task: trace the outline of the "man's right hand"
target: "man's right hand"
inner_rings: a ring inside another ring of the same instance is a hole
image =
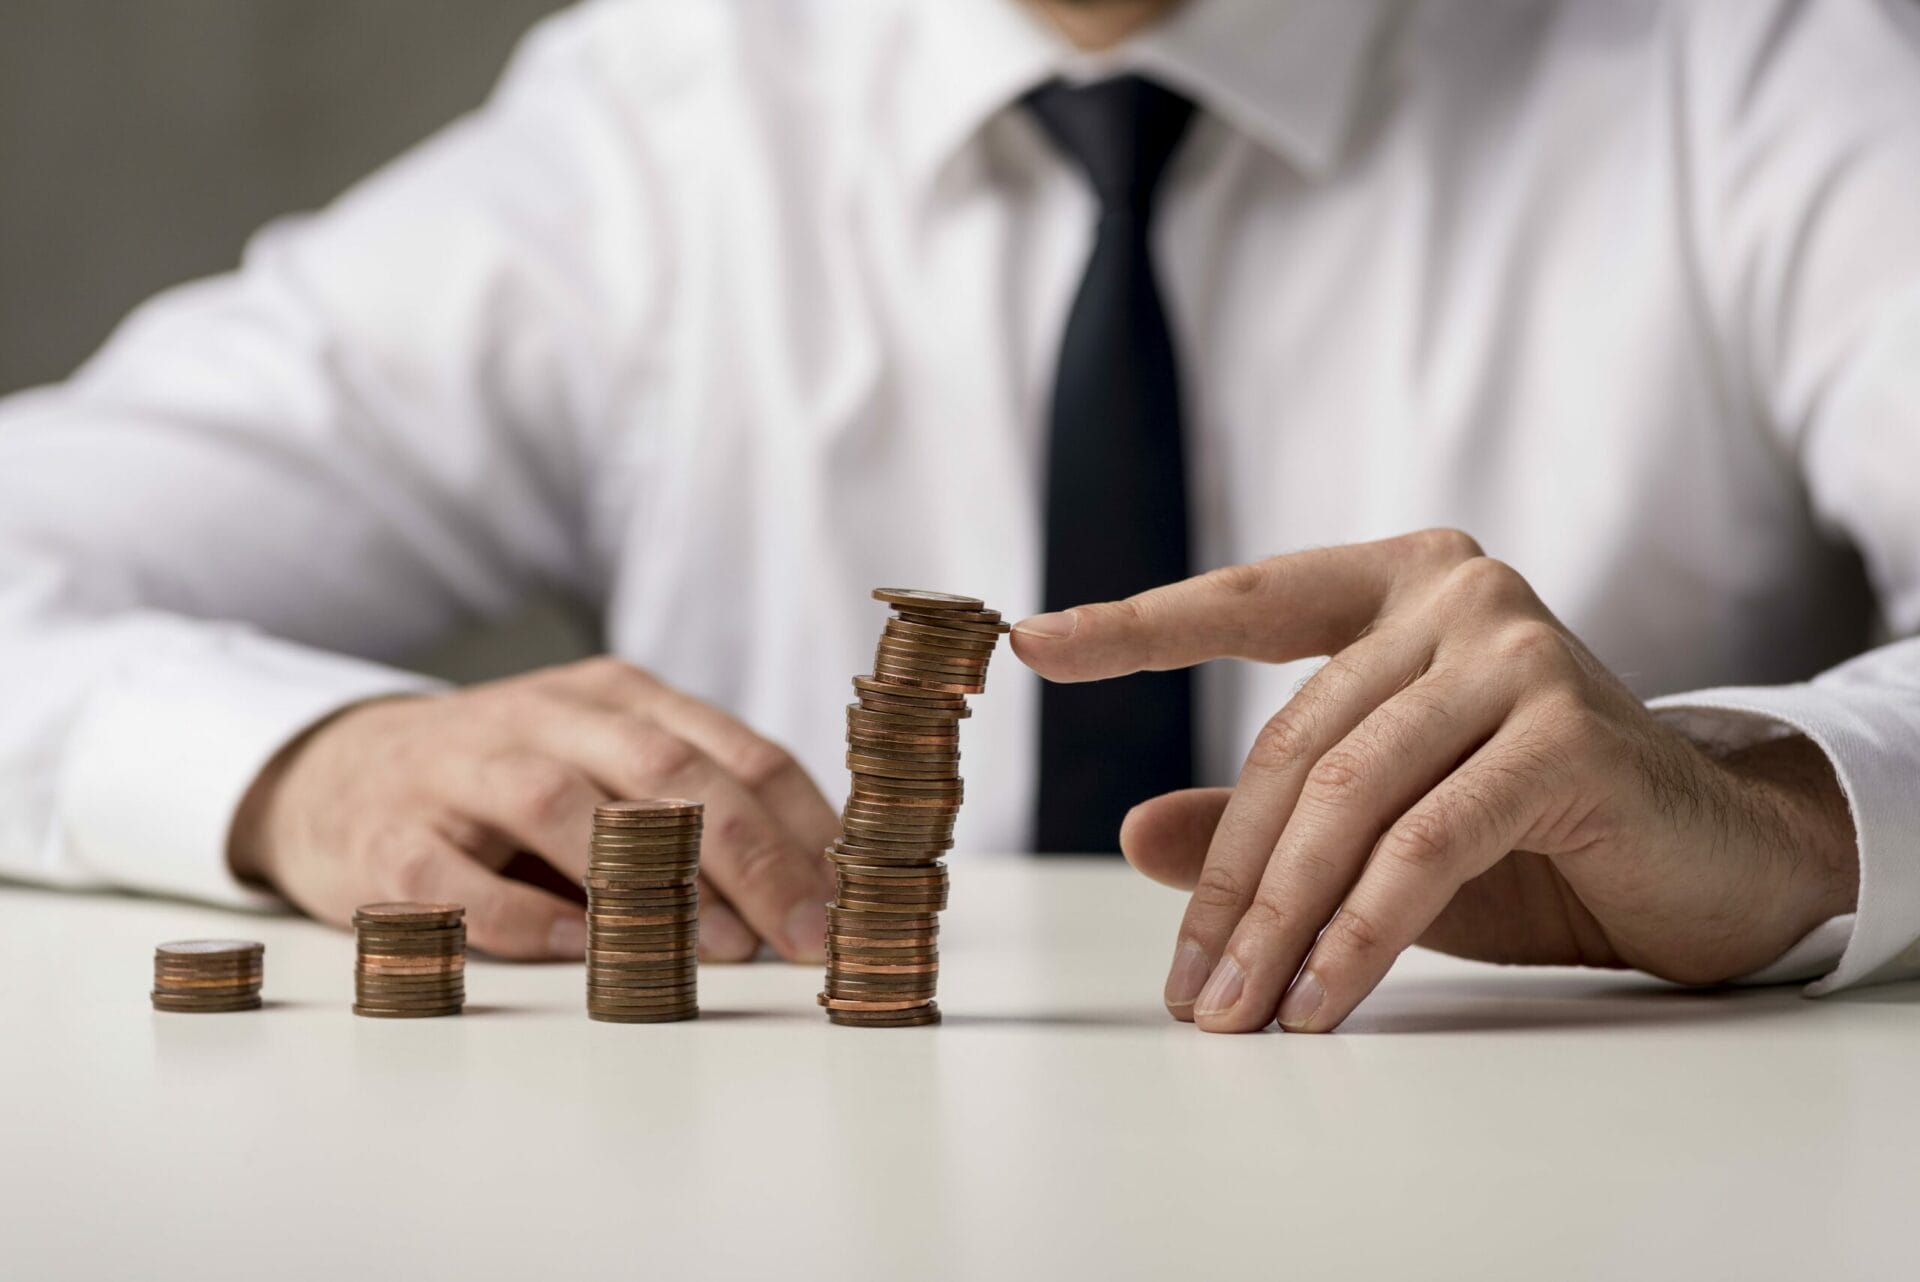
[[[575,904],[498,873],[517,852],[533,852],[574,881],[585,874],[593,808],[606,799],[675,796],[698,799],[707,805],[701,881],[700,956],[705,960],[746,961],[763,939],[789,960],[817,961],[824,952],[824,906],[833,892],[824,850],[838,832],[838,814],[791,755],[726,714],[625,663],[605,657],[439,696],[398,698],[358,705],[323,723],[279,755],[253,785],[234,824],[229,858],[238,875],[266,883],[317,918],[345,925],[357,904],[386,898],[464,904],[474,946],[510,959],[579,958],[585,945],[585,920]]]

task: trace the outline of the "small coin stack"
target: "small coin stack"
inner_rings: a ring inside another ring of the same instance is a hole
[[[594,1020],[625,1023],[673,1022],[697,1017],[698,866],[703,825],[703,803],[673,799],[607,802],[595,810],[586,887],[588,899],[587,1012]]]
[[[386,1018],[414,1018],[461,1014],[464,1004],[465,908],[454,904],[398,902],[363,905],[353,915],[357,944],[355,1015]]]
[[[237,940],[187,940],[160,944],[155,948],[152,1005],[158,1011],[208,1013],[259,1009],[261,1003],[264,945],[258,942]]]
[[[842,817],[842,836],[827,853],[836,875],[836,899],[828,908],[826,989],[818,998],[835,1024],[874,1027],[937,1024],[938,914],[947,904],[948,874],[940,856],[953,845],[954,823],[964,795],[960,774],[958,720],[971,715],[964,696],[983,691],[987,666],[1006,623],[979,599],[931,592],[882,588],[872,595],[896,608],[879,641],[872,675],[853,679],[859,701],[848,706],[848,764],[853,783]]]

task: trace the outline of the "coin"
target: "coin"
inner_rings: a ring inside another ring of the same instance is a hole
[[[173,941],[159,944],[155,950],[157,957],[179,958],[197,965],[217,958],[256,959],[264,954],[264,944],[256,941],[223,939]]]
[[[262,1005],[260,995],[264,965],[264,945],[257,941],[226,939],[168,941],[155,946],[150,1003],[155,1010],[179,1013],[216,1013],[256,1009]]]
[[[356,942],[353,1011],[359,1015],[382,1018],[436,1017],[461,1013],[465,1003],[465,908],[455,904],[401,903],[364,904],[353,913]]]
[[[915,610],[943,611],[956,610],[974,612],[986,610],[984,601],[973,597],[925,590],[881,587],[873,590],[873,598],[897,607]]]
[[[704,830],[704,804],[696,801],[670,798],[611,802],[595,808],[584,885],[588,897],[585,999],[588,1017],[605,1022],[664,1022],[697,1017],[698,859]]]
[[[647,798],[609,801],[596,806],[594,817],[596,822],[615,821],[628,818],[673,817],[700,819],[704,814],[704,802],[679,798]]]
[[[937,1024],[941,1022],[941,1015],[936,1003],[930,1002],[924,1006],[897,1012],[877,1012],[829,1009],[828,1017],[831,1022],[847,1026],[864,1027],[901,1027]]]
[[[464,918],[464,907],[456,904],[404,902],[385,902],[359,906],[353,915],[357,924],[363,920],[369,924],[392,926],[409,926],[419,924],[450,925],[458,922]]]
[[[932,1000],[938,978],[937,914],[947,903],[950,877],[941,856],[954,845],[955,821],[963,799],[958,721],[972,714],[965,696],[983,690],[987,668],[1007,624],[978,598],[913,589],[881,588],[873,595],[894,608],[876,643],[872,672],[852,679],[857,701],[846,708],[847,756],[852,783],[841,813],[841,833],[826,852],[837,882],[828,914],[826,987],[819,998],[833,1022],[850,1026],[897,1026],[938,1022],[940,1016]]]
[[[996,635],[1010,631],[1012,625],[1003,620],[996,611],[987,610],[977,611],[946,610],[942,611],[902,608],[895,612],[895,619],[925,626]]]

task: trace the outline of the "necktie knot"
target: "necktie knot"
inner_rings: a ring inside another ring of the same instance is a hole
[[[1193,102],[1162,86],[1135,74],[1074,86],[1054,79],[1027,94],[1024,104],[1057,147],[1085,171],[1106,213],[1127,212],[1143,218],[1150,212],[1157,187],[1192,120]]]

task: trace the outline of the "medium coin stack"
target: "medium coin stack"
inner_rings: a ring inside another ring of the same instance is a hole
[[[703,825],[702,802],[659,799],[611,802],[596,807],[585,887],[588,895],[587,1012],[595,1020],[626,1023],[673,1022],[697,1017],[698,866]]]
[[[1005,623],[978,598],[883,587],[872,594],[895,609],[880,638],[871,675],[853,679],[859,701],[848,706],[848,764],[853,784],[842,815],[842,836],[827,853],[835,869],[836,899],[828,908],[826,987],[818,998],[835,1024],[877,1027],[937,1024],[938,916],[948,901],[948,873],[941,856],[953,845],[954,823],[962,801],[958,721],[970,715],[965,696],[983,691],[987,667]]]
[[[352,918],[357,940],[354,1014],[384,1018],[414,1018],[461,1014],[464,1004],[465,908],[454,904],[396,902],[360,906]]]
[[[259,1009],[265,946],[259,942],[236,940],[187,940],[160,944],[155,948],[152,1005],[158,1011],[208,1013]]]

